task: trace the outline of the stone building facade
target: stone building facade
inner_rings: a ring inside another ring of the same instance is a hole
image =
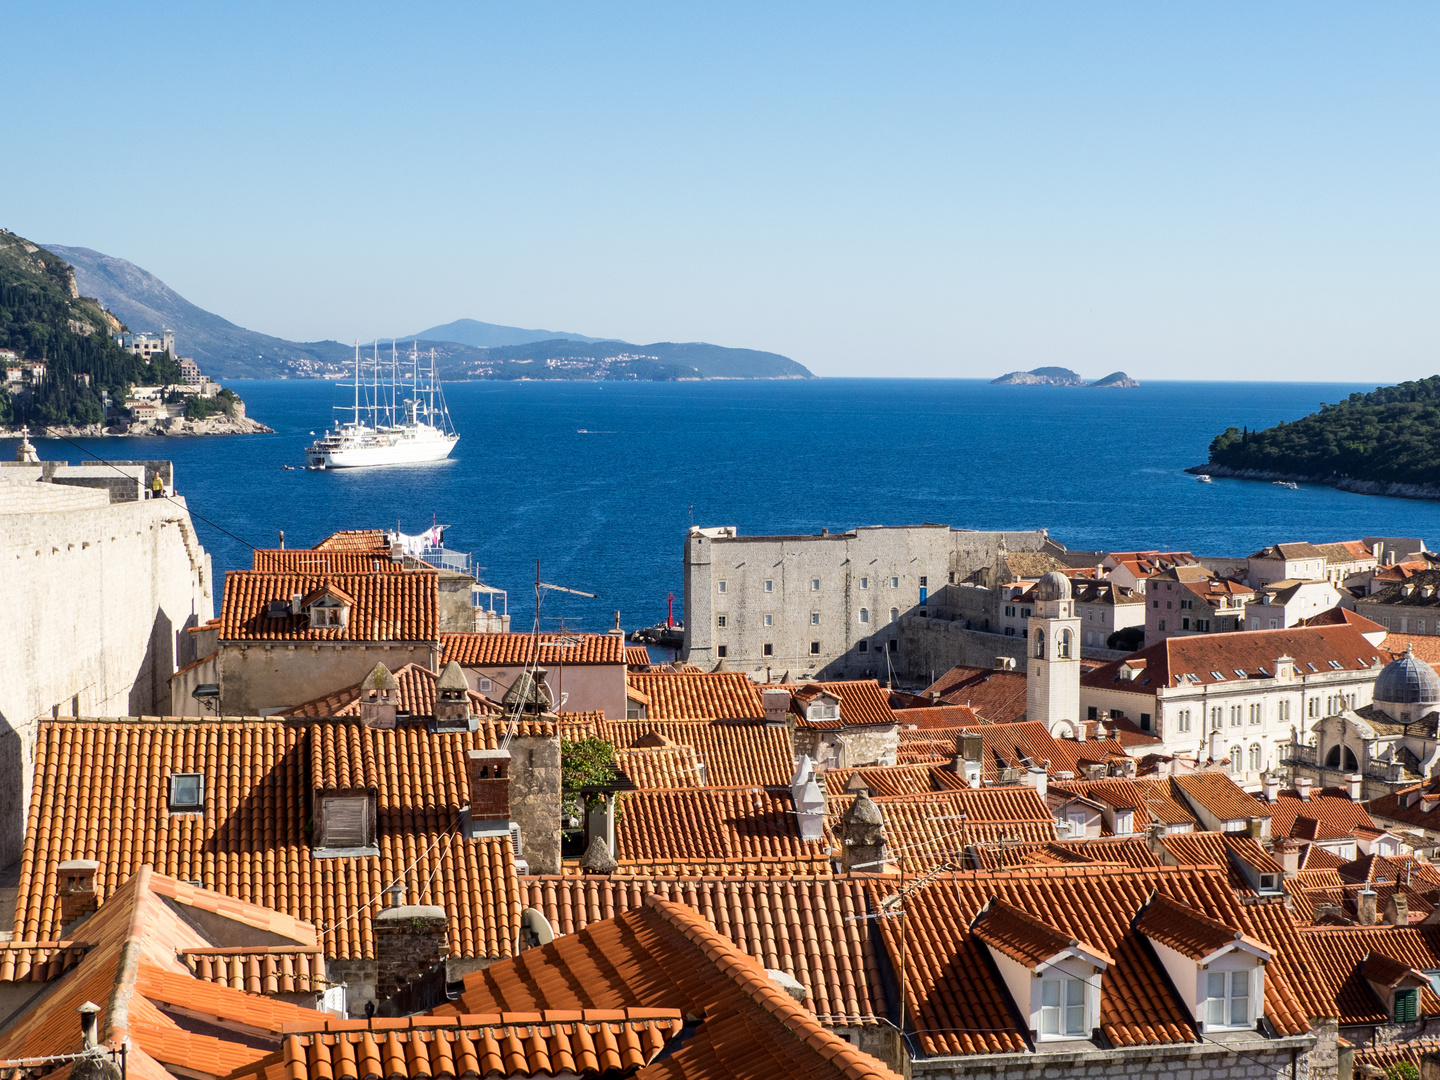
[[[682,656],[691,663],[710,668],[723,660],[726,666],[771,682],[787,673],[792,680],[876,678],[884,683],[900,662],[902,616],[926,613],[933,593],[993,564],[1002,551],[1039,551],[1048,543],[1045,531],[981,532],[928,524],[917,526],[859,528],[842,533],[799,536],[740,537],[734,527],[692,528],[686,538],[684,558],[685,636]]]

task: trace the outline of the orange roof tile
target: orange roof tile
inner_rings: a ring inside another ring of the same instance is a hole
[[[725,721],[608,720],[598,713],[585,714],[560,714],[564,738],[577,739],[591,735],[607,741],[618,750],[653,744],[653,736],[658,735],[673,745],[693,747],[705,767],[704,782],[715,786],[752,785],[788,785],[794,770],[795,753],[791,734],[787,726]]]
[[[0,982],[50,982],[76,967],[89,947],[85,943],[71,941],[39,942],[9,941],[0,943]]]
[[[970,867],[976,869],[1013,869],[1031,865],[1102,864],[1141,869],[1163,865],[1142,839],[1109,837],[981,846],[971,850]]]
[[[817,841],[802,841],[788,790],[753,787],[713,787],[630,792],[621,796],[615,829],[615,856],[623,872],[675,873],[714,876],[829,873],[830,837]],[[676,872],[665,867],[686,867]]]
[[[1271,807],[1242,790],[1228,774],[1217,770],[1172,777],[1172,787],[1178,789],[1188,803],[1206,810],[1220,820],[1227,821],[1271,817]]]
[[[399,684],[399,710],[414,717],[430,717],[434,715],[435,688],[439,675],[422,664],[405,664],[392,673]],[[281,717],[326,718],[359,716],[362,683],[358,683],[274,714]],[[500,715],[502,711],[500,707],[474,691],[469,691],[470,712],[474,715]]]
[[[663,745],[651,747],[638,747],[616,750],[613,757],[614,766],[639,789],[699,787],[703,785],[705,771],[694,747],[681,745]]]
[[[740,672],[713,672],[709,673],[631,673],[626,677],[629,685],[647,695],[650,702],[648,717],[655,719],[722,720],[763,719],[764,711],[757,684]]]
[[[429,573],[379,573],[324,576],[294,573],[264,573],[253,571],[232,571],[226,574],[219,635],[222,641],[332,640],[438,642],[438,575]],[[307,613],[270,617],[269,602],[282,599],[288,605],[295,594],[304,597],[325,586],[336,588],[354,599],[346,625],[311,629]]]
[[[327,978],[323,954],[319,948],[298,949],[285,946],[268,947],[198,948],[181,950],[178,955],[195,978],[255,994],[318,992],[330,984]]]
[[[1190,824],[1196,828],[1202,827],[1189,808],[1179,801],[1169,778],[1134,778],[1109,777],[1091,781],[1078,779],[1059,782],[1051,785],[1050,791],[1063,791],[1102,802],[1115,808],[1127,808],[1133,810],[1133,827],[1135,832],[1154,822],[1170,825]]]
[[[374,529],[346,530],[336,532],[317,543],[312,550],[317,551],[388,551],[389,547],[384,530]]]
[[[69,858],[98,859],[97,890],[103,902],[144,864],[154,863],[168,874],[327,928],[323,947],[328,957],[373,957],[372,917],[386,887],[409,868],[407,902],[442,905],[450,916],[449,941],[452,956],[504,956],[512,952],[521,914],[515,896],[513,852],[507,838],[465,840],[455,832],[460,808],[469,803],[466,752],[496,747],[504,728],[482,720],[477,731],[432,733],[422,724],[383,731],[350,723],[226,717],[220,720],[49,720],[38,727],[35,774],[15,922],[17,937],[34,939],[58,930],[57,864]],[[375,787],[379,856],[312,858],[308,831],[314,790],[343,784]],[[168,812],[166,786],[172,772],[199,772],[205,775],[206,811],[201,815]]]
[[[997,897],[988,903],[975,918],[970,927],[971,934],[987,945],[996,949],[1032,970],[1078,947],[1109,965],[1114,961],[1102,952],[1082,943],[1071,934],[1063,933],[1044,921]]]
[[[436,573],[433,568],[424,564],[407,567],[404,560],[394,562],[388,548],[382,547],[375,549],[356,550],[334,549],[321,550],[307,549],[255,549],[252,554],[252,570],[270,573],[296,573],[312,575],[423,572]]]
[[[867,912],[864,886],[856,878],[777,878],[613,877],[589,875],[582,878],[560,876],[520,877],[522,903],[542,912],[558,934],[573,934],[593,924],[642,907],[646,896],[654,894],[694,909],[739,948],[768,968],[783,970],[808,990],[805,1005],[825,1024],[872,1024],[887,1013],[876,952],[866,923],[855,917]]]
[[[894,710],[895,719],[904,729],[922,729],[973,727],[990,721],[983,719],[975,708],[969,705],[940,705],[905,708]]]
[[[1362,805],[1351,800],[1345,790],[1340,788],[1311,790],[1309,798],[1302,800],[1294,790],[1280,792],[1277,798],[1269,802],[1272,838],[1293,837],[1297,821],[1302,818],[1324,823],[1339,831],[1339,835],[1349,835],[1357,827],[1374,827],[1374,823]]]
[[[1157,891],[1146,905],[1134,925],[1137,931],[1193,960],[1205,961],[1215,953],[1239,940],[1268,953],[1272,952],[1266,945],[1246,936],[1241,930],[1208,916],[1197,910]]]
[[[438,1016],[519,1009],[657,1007],[676,1008],[705,1019],[666,1061],[650,1067],[642,1076],[694,1080],[768,1080],[777,1076],[802,1080],[898,1080],[895,1073],[828,1030],[768,977],[763,968],[690,908],[650,896],[637,908],[465,977],[461,1000],[436,1010]]]
[[[938,766],[930,763],[850,768],[832,768],[825,771],[824,777],[827,793],[842,795],[857,774],[870,794],[881,796],[924,793],[967,786],[963,777],[950,770],[948,763]]]
[[[676,1009],[621,1009],[498,1014],[424,1018],[422,1026],[398,1027],[385,1021],[330,1020],[317,1031],[288,1031],[280,1050],[232,1074],[230,1080],[331,1080],[335,1077],[383,1076],[388,1080],[429,1080],[433,1077],[500,1076],[510,1077],[569,1076],[595,1078],[630,1075],[655,1059],[684,1027],[684,1017]]]
[[[957,666],[945,673],[924,691],[925,697],[938,692],[941,701],[947,704],[971,705],[985,720],[997,723],[1019,721],[1025,718],[1027,703],[1026,678],[1023,671],[999,671],[988,668]]]
[[[1301,621],[1300,625],[1308,627],[1331,625],[1349,625],[1364,633],[1385,632],[1385,627],[1349,609],[1337,605],[1333,607]]]
[[[497,667],[525,665],[536,662],[537,639],[534,635],[520,633],[445,633],[441,635],[442,664],[454,661],[465,667]],[[551,669],[560,666],[603,664],[622,665],[626,663],[626,647],[620,634],[571,634],[541,633],[538,639],[539,665]]]
[[[896,722],[896,715],[889,705],[889,692],[880,686],[875,679],[807,683],[793,688],[797,726],[830,729],[846,726],[890,724]],[[823,692],[839,699],[839,720],[822,720],[812,721],[805,718],[805,705]]]
[[[1379,1002],[1360,973],[1361,967],[1370,956],[1381,955],[1402,966],[1424,971],[1440,969],[1440,926],[1391,927],[1387,926],[1354,927],[1315,926],[1302,928],[1299,933],[1308,945],[1315,962],[1311,977],[1319,988],[1335,999],[1340,1024],[1385,1023],[1391,1019],[1386,1003]],[[1440,1001],[1428,984],[1421,988],[1420,1012],[1428,1017],[1440,1014]]]
[[[624,649],[625,662],[628,667],[644,669],[649,667],[651,663],[647,647],[640,645],[626,645]]]

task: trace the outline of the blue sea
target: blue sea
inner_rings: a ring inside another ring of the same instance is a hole
[[[457,383],[444,388],[461,440],[449,462],[422,466],[335,472],[285,471],[282,464],[300,465],[311,433],[324,428],[346,392],[323,381],[234,382],[251,416],[277,429],[272,436],[82,440],[90,452],[112,458],[169,458],[176,462],[178,488],[202,520],[195,523],[218,572],[249,566],[249,546],[274,547],[283,528],[288,546],[309,546],[336,529],[397,526],[410,533],[443,523],[449,547],[472,552],[488,583],[507,590],[516,628],[531,626],[536,559],[544,580],[597,594],[594,600],[550,592],[542,607],[542,625],[604,631],[618,609],[627,630],[662,619],[671,591],[681,618],[683,537],[689,524],[737,526],[742,534],[807,533],[864,525],[936,522],[981,529],[1044,527],[1071,549],[1181,549],[1203,554],[1245,554],[1269,542],[1302,539],[1320,542],[1370,535],[1418,536],[1440,542],[1440,504],[1231,480],[1202,485],[1181,470],[1206,460],[1209,440],[1228,425],[1261,428],[1298,418],[1369,384],[1158,382],[1127,390],[993,386],[978,380],[828,379],[798,382],[612,383]],[[80,460],[77,449],[54,440],[36,440],[42,459]]]

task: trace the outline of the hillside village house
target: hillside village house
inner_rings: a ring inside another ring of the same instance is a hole
[[[1080,703],[1088,719],[1121,715],[1163,740],[1165,753],[1207,760],[1228,760],[1231,774],[1247,787],[1259,786],[1259,776],[1288,757],[1293,731],[1306,739],[1321,719],[1370,704],[1373,685],[1383,665],[1379,650],[1353,626],[1339,625],[1172,638],[1080,676]]]

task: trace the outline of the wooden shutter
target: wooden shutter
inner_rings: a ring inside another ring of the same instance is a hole
[[[337,848],[365,847],[369,838],[369,799],[364,797],[326,797],[324,801],[324,835],[321,846]]]
[[[1395,995],[1395,1009],[1394,1018],[1396,1022],[1416,1021],[1418,1013],[1418,990],[1414,989],[1409,990],[1397,991]]]

